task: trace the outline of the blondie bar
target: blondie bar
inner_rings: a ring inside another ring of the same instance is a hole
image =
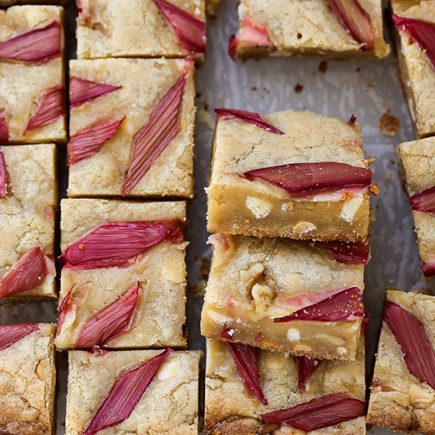
[[[164,350],[145,350],[110,352],[106,351],[98,351],[93,353],[81,351],[70,351],[69,356],[69,368],[66,421],[66,434],[71,435],[92,435],[101,431],[106,435],[113,435],[123,433],[152,434],[165,433],[177,435],[198,434],[198,379],[200,352],[196,351],[175,352],[170,349]]]
[[[372,172],[364,158],[360,128],[353,118],[347,122],[306,112],[287,111],[261,116],[257,114],[238,110],[216,109],[218,117],[214,141],[213,167],[208,192],[208,231],[263,237],[287,237],[297,239],[360,241],[367,239],[369,226],[369,190],[374,190],[371,184]]]
[[[53,144],[5,146],[0,148],[0,226],[3,230],[0,239],[0,301],[21,301],[25,299],[46,298],[55,298],[55,268],[53,259],[54,247],[54,235],[57,195],[55,179],[56,149]]]
[[[149,196],[193,197],[193,139],[195,112],[194,98],[193,61],[189,59],[97,59],[93,60],[74,60],[70,62],[70,131],[71,137],[68,146],[69,181],[68,196]]]
[[[425,139],[403,143],[399,147],[399,152],[404,174],[406,187],[409,195],[414,218],[415,228],[424,275],[428,277],[435,275],[435,138],[427,138]]]
[[[169,346],[182,347],[187,344],[184,334],[186,289],[185,250],[187,243],[183,241],[182,225],[185,220],[185,202],[147,203],[132,203],[117,201],[82,199],[66,199],[61,202],[62,261],[64,265],[62,269],[57,338],[56,342],[57,348],[91,348],[96,345],[118,348],[136,348]]]
[[[77,21],[77,39],[78,43],[77,52],[78,58],[131,57],[182,57],[192,55],[202,58],[206,47],[205,20],[205,0],[112,0],[108,2],[104,0],[77,0],[79,15]]]
[[[393,16],[396,32],[399,62],[403,87],[409,102],[410,111],[419,137],[423,137],[435,134],[435,46],[433,41],[435,36],[435,0],[392,0]]]
[[[389,47],[385,42],[383,34],[382,0],[276,0],[272,3],[268,3],[261,0],[242,0],[239,7],[239,15],[240,27],[237,35],[230,38],[229,52],[233,59],[237,56],[243,58],[255,56],[286,56],[296,54],[318,54],[336,57],[356,57],[385,58],[389,53]]]
[[[320,434],[361,435],[365,434],[365,406],[364,343],[361,339],[357,359],[351,362],[310,360],[305,358],[293,358],[286,354],[255,349],[244,345],[207,340],[207,351],[205,413],[205,428],[208,435],[231,435],[236,434],[251,435],[271,433],[278,435],[291,434]]]
[[[408,293],[397,291],[388,291],[383,324],[380,338],[371,390],[367,419],[369,423],[405,433],[412,433],[435,434],[435,428],[435,297],[422,294]]]
[[[55,375],[55,355],[53,342],[55,326],[48,324],[18,324],[14,325],[0,325],[0,433],[11,435],[49,435],[55,433],[54,421]]]
[[[58,6],[34,6],[14,6],[4,11],[0,9],[0,143],[21,143],[64,142],[66,137],[64,92],[63,49],[63,9]]]

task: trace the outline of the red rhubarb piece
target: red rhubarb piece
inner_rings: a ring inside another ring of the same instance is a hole
[[[385,308],[384,320],[395,337],[402,350],[406,364],[410,373],[412,374],[422,382],[425,382],[435,389],[435,352],[422,322],[416,318],[399,305],[388,301]]]
[[[6,163],[3,152],[2,152],[0,148],[0,198],[2,198],[6,197],[7,193],[7,170]]]
[[[40,325],[36,324],[16,324],[12,325],[0,325],[0,350],[3,350],[11,346],[25,337],[30,334],[40,329]]]
[[[62,300],[60,304],[58,309],[57,328],[57,335],[59,335],[61,331],[67,315],[70,311],[73,298],[73,293],[75,289],[75,285],[73,285],[68,291]]]
[[[171,88],[159,102],[152,112],[148,122],[145,126],[136,133],[133,139],[133,154],[131,162],[126,174],[122,190],[123,195],[130,193],[148,171],[154,162],[163,152],[172,141],[178,134],[180,129],[180,122],[179,118],[185,82],[185,77],[183,73]]]
[[[76,0],[76,5],[78,12],[78,18],[81,22],[86,23],[91,23],[91,13],[90,9],[89,0]]]
[[[5,144],[7,144],[9,141],[9,130],[7,121],[3,114],[0,113],[0,143]]]
[[[366,187],[370,185],[372,177],[372,171],[365,168],[355,167],[344,163],[326,162],[321,162],[317,163],[296,163],[258,169],[246,172],[244,175],[250,180],[257,179],[262,179],[284,189],[293,196],[307,196],[316,194],[321,192],[356,187]]]
[[[411,206],[413,210],[418,211],[430,213],[435,213],[435,186],[422,192],[412,196],[410,199]]]
[[[157,221],[155,222],[111,222],[102,224],[85,236],[67,248],[65,252],[60,259],[69,267],[74,267],[78,269],[89,269],[122,266],[128,264],[130,260],[152,247],[160,243],[167,241],[174,243],[180,243],[183,239],[183,234],[178,221]]]
[[[266,130],[272,133],[283,135],[283,132],[262,119],[258,113],[245,111],[241,110],[220,108],[216,108],[215,112],[219,120],[220,119],[237,119],[247,123],[252,124],[258,127]]]
[[[306,385],[312,375],[318,367],[320,363],[320,361],[316,359],[312,359],[305,357],[295,357],[296,362],[298,367],[298,388],[300,392],[306,392]]]
[[[184,10],[165,0],[154,0],[160,11],[177,35],[180,43],[186,50],[192,53],[204,53],[206,49],[206,43],[205,22],[195,17]]]
[[[134,315],[137,305],[140,286],[138,282],[137,284],[118,298],[111,304],[92,316],[81,329],[75,344],[75,348],[91,348],[94,346],[101,346],[108,343],[112,340],[130,330]]]
[[[361,49],[365,51],[370,51],[374,50],[374,31],[369,14],[363,9],[358,0],[328,0],[329,5],[339,21],[345,29],[347,29],[353,38],[362,45]]]
[[[59,22],[55,21],[44,27],[28,31],[17,36],[6,40],[0,43],[0,59],[37,63],[42,63],[61,55],[61,26]]]
[[[394,14],[393,19],[396,28],[401,31],[405,32],[413,41],[417,43],[422,50],[426,53],[435,68],[435,25],[434,23],[407,17],[401,17]]]
[[[237,48],[237,38],[235,35],[231,35],[229,39],[228,46],[228,54],[230,58],[234,61],[236,60]]]
[[[83,433],[83,435],[93,435],[102,430],[116,425],[128,418],[141,398],[162,364],[173,351],[170,349],[166,349],[155,357],[143,363],[137,367],[125,373],[116,381],[109,394],[93,418],[89,426]]]
[[[434,275],[435,275],[435,259],[434,259],[427,262],[422,265],[423,272],[425,277],[430,277]]]
[[[334,425],[357,418],[361,416],[365,415],[365,404],[363,401],[353,398],[346,393],[336,393],[317,398],[305,403],[286,409],[271,412],[261,416],[264,421],[271,424],[277,424],[286,423],[297,429],[307,432],[325,427]]]
[[[355,320],[356,318],[364,316],[364,309],[361,297],[361,290],[356,287],[352,287],[341,291],[319,302],[296,311],[288,316],[273,319],[276,322],[286,322],[294,320],[329,321],[342,321]]]
[[[70,166],[83,160],[93,156],[99,152],[106,142],[108,142],[116,133],[120,125],[125,118],[126,117],[113,121],[101,120],[85,128],[72,137],[69,142],[67,147],[68,153],[68,165]]]
[[[374,388],[379,388],[384,392],[388,392],[395,391],[395,389],[387,385],[376,378],[373,378],[373,380],[371,386],[371,390],[376,389]]]
[[[257,362],[258,352],[257,348],[240,343],[226,342],[234,359],[239,372],[244,382],[245,386],[251,394],[255,395],[263,405],[268,405],[268,401],[265,397],[260,384],[259,372]]]
[[[75,77],[71,77],[69,83],[69,96],[70,106],[73,107],[79,106],[83,104],[88,101],[90,101],[108,94],[122,88],[121,86],[117,86],[101,83],[91,81]]]
[[[352,264],[367,264],[369,257],[370,245],[369,241],[358,243],[352,243],[337,241],[331,241],[327,242],[316,242],[316,245],[327,252],[334,260],[341,263]]]
[[[34,113],[31,117],[26,128],[25,132],[48,125],[55,121],[58,118],[65,115],[64,100],[63,89],[59,84],[42,92],[39,98],[39,101]]]
[[[0,297],[10,296],[15,294],[33,289],[41,285],[48,274],[48,270],[45,256],[40,247],[36,247],[22,256],[18,261],[2,279],[0,282]]]

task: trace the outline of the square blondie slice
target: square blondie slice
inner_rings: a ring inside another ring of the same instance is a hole
[[[383,322],[378,348],[371,390],[367,419],[368,423],[404,433],[414,433],[431,434],[435,433],[435,297],[423,294],[409,293],[398,291],[388,291]]]
[[[406,188],[410,197],[410,201],[413,213],[415,228],[424,276],[430,277],[435,275],[435,138],[427,138],[425,139],[403,143],[399,147],[399,155],[402,164]]]
[[[56,274],[53,258],[54,248],[55,219],[57,206],[56,167],[56,147],[52,144],[5,146],[0,148],[0,226],[2,233],[0,240],[0,302],[16,302],[28,299],[52,298],[56,296],[54,279]]]
[[[355,0],[351,2],[347,2],[332,0],[278,0],[270,4],[260,0],[242,0],[239,7],[239,29],[237,36],[233,36],[230,40],[229,52],[233,58],[238,57],[242,58],[264,56],[287,56],[297,54],[314,54],[327,55],[335,57],[359,57],[380,59],[386,57],[390,51],[389,47],[384,39],[384,31],[381,0]]]
[[[212,171],[208,194],[208,231],[263,237],[285,237],[297,239],[360,241],[367,239],[369,227],[369,195],[372,173],[363,154],[360,128],[353,118],[347,122],[306,112],[287,111],[261,116],[255,113],[226,109],[215,109],[218,117],[215,133]]]
[[[96,345],[114,348],[135,348],[171,346],[178,347],[187,346],[184,332],[186,292],[185,250],[187,243],[183,241],[183,224],[185,220],[185,202],[144,203],[83,199],[66,199],[61,202],[62,261],[64,265],[62,269],[58,324],[56,342],[57,348],[91,348]]]
[[[0,12],[0,144],[8,143],[25,143],[66,142],[64,72],[63,62],[64,50],[63,21],[63,8],[58,6],[46,6],[28,5],[26,6],[14,6]]]
[[[310,360],[305,358],[292,358],[288,354],[255,349],[242,345],[229,344],[215,340],[207,340],[207,347],[205,407],[205,430],[208,435],[229,435],[236,434],[251,435],[271,433],[278,435],[293,434],[319,434],[362,435],[366,433],[365,416],[365,393],[364,340],[360,341],[357,359],[351,362]]]
[[[211,270],[208,282],[202,314],[202,334],[207,337],[243,343],[262,348],[323,359],[336,359],[351,360],[355,359],[364,311],[362,300],[364,285],[364,263],[368,254],[368,247],[333,244],[299,242],[282,239],[260,239],[219,234],[211,237],[214,248]],[[366,251],[362,258],[358,252],[360,249]]]
[[[76,32],[78,44],[77,49],[78,58],[137,57],[184,57],[192,55],[202,58],[206,47],[205,20],[205,0],[112,0],[108,2],[104,0],[82,0],[78,2],[79,13]]]
[[[143,350],[111,352],[107,351],[94,353],[81,351],[70,351],[69,356],[69,368],[66,417],[66,431],[67,435],[94,434],[104,429],[104,435],[113,435],[123,433],[152,434],[165,433],[177,435],[198,434],[198,393],[199,363],[201,351],[185,351],[175,352],[167,348],[166,350]]]
[[[424,137],[435,134],[435,49],[429,35],[433,35],[435,31],[435,0],[392,0],[393,17],[395,26],[400,70],[403,87],[409,103],[410,110],[418,137]]]
[[[56,326],[48,324],[17,324],[15,325],[0,325],[0,433],[12,435],[47,435],[55,433],[54,419],[55,385],[56,378],[55,367],[55,356],[53,340]]]
[[[97,59],[93,60],[71,60],[70,65],[70,102],[71,106],[70,125],[70,141],[68,145],[69,182],[68,195],[73,197],[84,196],[189,197],[193,197],[193,141],[195,112],[194,67],[190,59]]]

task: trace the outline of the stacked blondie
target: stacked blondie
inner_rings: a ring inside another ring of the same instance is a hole
[[[306,112],[287,111],[266,115],[237,110],[217,109],[212,173],[208,190],[208,227],[212,233],[213,257],[202,316],[202,332],[207,338],[205,427],[209,434],[295,433],[365,433],[364,312],[362,297],[364,286],[364,268],[369,256],[370,192],[376,190],[363,152],[360,128],[353,117],[347,122]]]

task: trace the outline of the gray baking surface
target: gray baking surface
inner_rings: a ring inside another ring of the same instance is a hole
[[[232,62],[227,55],[227,40],[237,27],[236,1],[223,0],[216,17],[208,22],[208,50],[205,63],[199,70],[197,76],[198,106],[195,167],[196,197],[190,202],[187,235],[190,245],[188,255],[189,289],[198,289],[204,279],[210,252],[206,242],[206,197],[204,189],[208,181],[214,118],[213,107],[238,108],[265,113],[288,109],[312,111],[324,115],[346,119],[355,112],[362,127],[366,155],[374,158],[375,181],[382,187],[380,195],[372,199],[375,220],[372,225],[372,258],[366,269],[365,305],[370,318],[367,340],[367,369],[370,378],[379,330],[385,289],[394,287],[408,291],[418,288],[435,288],[435,282],[429,283],[422,279],[410,208],[399,177],[396,150],[398,143],[415,138],[406,102],[403,96],[394,55],[381,62],[328,60],[326,72],[319,71],[319,63],[325,59],[313,57],[278,59],[264,59],[260,61]],[[45,303],[0,308],[0,323],[56,321],[56,303]],[[204,349],[204,342],[200,334],[199,325],[202,297],[190,292],[187,311],[189,336],[189,347]],[[67,353],[58,353],[58,379],[57,434],[64,434],[65,400],[67,373]],[[394,137],[385,136],[378,127],[379,117],[388,110],[400,119],[400,130]],[[68,52],[74,57],[75,42],[73,25],[75,9],[71,4],[67,9]],[[61,196],[65,196],[66,169],[64,163],[64,151],[59,147],[60,160]],[[393,432],[370,427],[369,433],[381,435]]]

